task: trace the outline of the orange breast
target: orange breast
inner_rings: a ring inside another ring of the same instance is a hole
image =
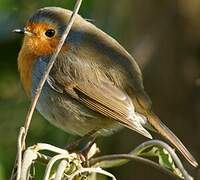
[[[36,58],[36,56],[30,52],[26,50],[27,49],[23,46],[25,45],[23,45],[19,53],[18,58],[18,66],[20,74],[21,81],[24,89],[27,95],[30,96],[31,94],[32,75],[32,70],[34,61]]]
[[[22,47],[19,53],[18,60],[18,65],[22,84],[27,95],[30,96],[31,94],[32,76],[32,72],[33,64],[36,59],[38,59],[38,57],[48,55],[53,53],[58,44],[60,38],[56,37],[51,39],[44,36],[44,33],[46,29],[56,28],[53,25],[44,23],[28,23],[26,27],[29,31],[34,33],[34,35],[30,36],[29,35],[25,35]],[[65,44],[64,45],[61,50],[62,52],[67,50],[69,45]]]
[[[32,81],[32,70],[34,61],[40,56],[48,55],[53,53],[58,43],[58,41],[57,39],[55,43],[54,41],[54,45],[49,48],[46,46],[44,45],[47,43],[42,43],[42,42],[38,40],[37,43],[33,43],[36,41],[34,38],[32,38],[25,36],[22,47],[19,53],[18,58],[18,68],[20,73],[20,77],[22,82],[23,87],[27,95],[29,96],[31,95]],[[64,52],[68,49],[68,47],[65,43],[61,50],[62,54]]]

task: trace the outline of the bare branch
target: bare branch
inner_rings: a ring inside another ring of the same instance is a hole
[[[124,161],[121,165],[121,162],[119,166],[128,162],[127,160],[134,160],[134,161],[143,163],[147,165],[155,168],[156,169],[157,169],[170,176],[178,179],[182,179],[167,169],[150,160],[146,159],[145,158],[130,154],[113,154],[111,155],[107,155],[91,159],[90,161],[90,165],[92,166],[95,165],[99,166],[101,162],[106,161],[106,162],[109,161],[114,161],[112,167],[116,167],[115,166],[114,164],[116,163],[115,160],[123,160],[123,159],[127,161]],[[116,165],[117,167],[117,164]]]
[[[21,127],[18,135],[17,149],[17,153],[15,161],[15,165],[12,171],[11,180],[14,178],[14,179],[19,180],[21,172],[22,160],[22,155],[23,147],[21,146],[22,144],[22,139],[23,135],[25,132],[25,128],[23,127]]]
[[[36,106],[37,102],[39,98],[44,84],[46,80],[47,79],[50,72],[63,45],[65,41],[75,20],[75,18],[78,12],[82,2],[82,0],[77,0],[74,10],[67,25],[66,29],[63,34],[59,42],[57,47],[56,47],[55,51],[52,55],[45,72],[44,73],[42,77],[36,90],[36,92],[34,98],[33,98],[29,109],[27,114],[24,126],[25,128],[25,132],[23,140],[23,143],[25,143],[25,141],[29,127],[31,122],[32,116]],[[24,144],[23,145],[24,147]]]
[[[64,172],[66,168],[69,164],[66,160],[62,160],[60,163],[56,172],[55,180],[61,180],[63,176]]]
[[[24,152],[23,157],[23,159],[21,169],[20,180],[25,180],[29,179],[29,173],[26,172],[29,172],[32,164],[35,159],[36,161],[38,154],[37,156],[37,152],[30,148],[29,148]]]
[[[180,170],[184,178],[184,179],[189,180],[191,180],[191,177],[185,169],[182,164],[179,158],[173,149],[167,144],[159,140],[150,140],[152,141],[148,141],[143,143],[136,148],[135,148],[133,152],[137,153],[137,152],[141,151],[144,147],[157,146],[161,147],[167,150],[172,157],[179,170]]]
[[[46,170],[44,175],[43,180],[48,180],[51,172],[52,168],[56,161],[69,158],[69,155],[64,154],[63,156],[63,154],[59,154],[59,155],[54,156],[49,162],[47,165]],[[78,156],[74,157],[75,158]]]
[[[78,175],[84,173],[97,173],[110,177],[114,180],[116,180],[115,176],[108,172],[98,167],[96,168],[90,167],[92,168],[83,168],[77,171],[71,175],[68,179],[68,180],[72,180]]]
[[[77,0],[72,14],[64,32],[56,48],[54,53],[53,53],[46,70],[43,75],[40,81],[36,91],[35,95],[32,100],[31,103],[30,107],[27,113],[24,126],[24,132],[21,138],[18,137],[18,142],[20,138],[21,140],[21,142],[20,149],[18,144],[18,148],[16,157],[16,161],[12,172],[11,179],[17,179],[13,177],[15,176],[15,168],[17,167],[17,175],[16,177],[19,177],[20,170],[17,166],[22,162],[18,162],[21,160],[22,150],[23,149],[25,149],[25,144],[26,138],[29,128],[36,105],[41,93],[42,89],[43,86],[55,61],[66,39],[75,20],[76,15],[77,15],[81,5],[82,1],[83,0]]]

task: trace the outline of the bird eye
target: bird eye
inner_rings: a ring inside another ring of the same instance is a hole
[[[55,30],[53,29],[48,29],[45,33],[46,36],[50,38],[54,36],[55,34]]]

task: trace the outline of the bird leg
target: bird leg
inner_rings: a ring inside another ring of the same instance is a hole
[[[89,167],[89,161],[88,161],[89,159],[88,154],[90,151],[90,150],[94,144],[97,137],[97,135],[95,134],[97,131],[98,130],[93,130],[91,131],[79,139],[74,142],[73,142],[66,147],[66,149],[70,152],[68,153],[77,152],[75,153],[79,154],[80,158],[82,161],[84,166]]]
[[[91,149],[94,144],[97,137],[98,136],[95,136],[91,137],[90,141],[88,141],[86,145],[79,151],[78,152],[79,155],[81,160],[82,160],[83,164],[83,166],[88,167],[89,167],[89,159],[92,157],[89,157],[89,153]]]
[[[98,131],[97,130],[93,130],[91,131],[79,139],[73,142],[68,145],[67,146],[66,148],[70,153],[75,152],[79,152],[84,151],[89,148],[92,148],[90,147],[94,144],[94,140],[95,141],[97,136],[94,134]]]

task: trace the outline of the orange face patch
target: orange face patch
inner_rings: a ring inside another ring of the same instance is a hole
[[[56,29],[55,25],[46,23],[28,23],[26,27],[27,31],[28,31],[32,33],[32,35],[25,35],[24,42],[23,42],[27,49],[33,54],[37,56],[47,55],[53,53],[59,41],[57,34],[55,34],[55,36],[51,38],[47,37],[45,34],[45,32],[49,29]]]
[[[20,73],[22,83],[27,95],[30,95],[32,78],[32,67],[34,62],[39,56],[43,56],[48,55],[53,53],[58,44],[59,40],[59,39],[56,33],[54,37],[50,38],[45,35],[45,32],[49,29],[56,29],[55,25],[46,23],[28,23],[26,27],[26,30],[30,32],[30,34],[25,34],[24,41],[18,57],[18,65]],[[68,50],[67,49],[67,45],[64,45],[61,50],[62,51]]]

